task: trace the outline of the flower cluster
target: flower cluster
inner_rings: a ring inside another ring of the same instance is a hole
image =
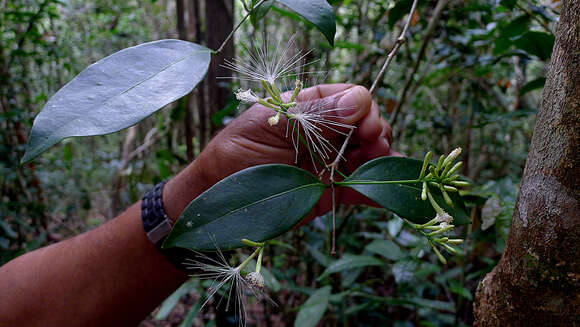
[[[339,152],[325,135],[325,131],[329,130],[346,136],[353,126],[336,121],[340,118],[338,112],[347,108],[336,108],[334,102],[321,99],[302,99],[298,100],[298,96],[303,89],[304,83],[294,72],[302,69],[310,63],[302,64],[303,60],[308,53],[297,52],[291,55],[293,36],[286,47],[277,46],[275,51],[271,52],[266,44],[261,47],[244,48],[248,57],[247,61],[239,60],[227,61],[224,66],[238,73],[238,79],[259,82],[267,97],[263,98],[257,95],[250,89],[240,89],[234,93],[236,97],[240,102],[251,104],[258,103],[273,111],[273,115],[269,117],[267,121],[270,126],[277,125],[283,116],[287,118],[286,137],[290,136],[296,153],[297,162],[300,143],[304,144],[308,150],[314,167],[316,167],[314,160],[323,161],[330,159],[331,154]],[[278,87],[284,78],[297,76],[291,94],[283,96]]]
[[[461,153],[461,148],[455,148],[448,156],[443,155],[440,157],[436,166],[430,165],[430,161],[432,156],[432,152],[428,152],[425,156],[420,174],[418,179],[422,182],[422,188],[421,199],[424,201],[428,200],[436,213],[435,217],[425,224],[411,224],[414,228],[420,231],[423,235],[427,237],[431,246],[441,262],[445,264],[446,260],[435,245],[439,245],[449,252],[455,254],[459,253],[453,245],[457,245],[462,243],[463,239],[451,239],[446,236],[440,236],[445,233],[450,232],[454,229],[453,221],[453,217],[442,208],[437,202],[432,194],[430,187],[434,187],[440,191],[446,204],[452,206],[453,202],[448,193],[453,192],[458,192],[458,187],[465,187],[470,186],[468,182],[458,180],[459,176],[457,173],[462,166],[462,162],[452,163]],[[423,230],[429,230],[426,234]],[[427,170],[430,173],[426,174]]]

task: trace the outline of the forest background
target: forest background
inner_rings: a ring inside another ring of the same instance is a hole
[[[402,46],[374,95],[385,117],[393,124],[394,149],[420,159],[428,149],[442,155],[462,145],[463,174],[475,184],[466,197],[471,205],[472,225],[457,229],[466,240],[459,255],[448,257],[448,265],[441,265],[423,237],[404,227],[401,220],[386,210],[362,207],[339,207],[337,232],[338,257],[329,257],[329,217],[323,217],[278,239],[283,246],[272,247],[265,258],[266,281],[277,308],[260,303],[251,306],[249,325],[263,326],[298,325],[359,326],[461,326],[473,324],[473,299],[478,283],[497,263],[503,251],[532,134],[541,91],[554,42],[554,32],[561,4],[552,1],[492,0],[454,1],[420,1],[409,28],[410,39]],[[121,49],[144,42],[167,38],[181,38],[216,49],[245,12],[240,1],[154,1],[2,0],[0,6],[0,265],[23,253],[99,226],[139,199],[152,186],[178,172],[202,150],[212,136],[239,112],[239,104],[231,94],[240,84],[215,77],[233,74],[218,65],[221,60],[240,55],[241,45],[265,34],[272,40],[286,39],[295,33],[297,50],[314,50],[307,59],[318,60],[308,69],[328,72],[324,82],[346,82],[370,86],[401,31],[412,1],[381,1],[359,0],[332,1],[337,27],[334,47],[309,23],[277,2],[244,25],[212,65],[207,78],[192,94],[123,132],[99,137],[67,139],[29,165],[19,166],[33,119],[50,96],[88,65]],[[149,317],[142,326],[221,325],[214,307],[198,313],[196,303],[203,291],[202,283],[192,280]],[[331,285],[332,293],[310,301],[308,297]],[[343,269],[320,277],[326,269],[341,260]],[[306,309],[316,312],[305,318],[300,312]]]

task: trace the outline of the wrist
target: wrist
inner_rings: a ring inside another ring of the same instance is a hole
[[[163,190],[163,203],[166,214],[174,223],[187,206],[187,205],[200,194],[204,192],[207,188],[211,187],[205,175],[198,165],[198,159],[190,164],[176,176],[169,181],[168,181]]]

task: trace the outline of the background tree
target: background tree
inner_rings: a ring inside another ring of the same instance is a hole
[[[530,325],[573,326],[580,325],[580,217],[580,2],[573,0],[564,0],[552,56],[532,141],[505,251],[498,265],[483,280],[478,287],[475,305],[476,326],[517,326]]]

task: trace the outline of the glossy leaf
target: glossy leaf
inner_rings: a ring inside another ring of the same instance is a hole
[[[303,217],[307,215],[319,199],[326,186],[310,173],[302,169],[286,165],[273,164],[251,167],[236,173],[219,182],[193,200],[183,212],[165,241],[163,247],[180,247],[198,250],[227,250],[244,246],[240,241],[244,238],[259,242],[271,239],[278,236],[294,227]]]
[[[331,263],[328,267],[318,278],[318,280],[321,280],[333,273],[335,273],[350,269],[368,266],[377,266],[384,265],[384,262],[378,259],[371,256],[359,255],[345,254],[343,257]]]
[[[336,31],[336,25],[332,8],[326,0],[275,0],[278,2],[286,6],[311,23],[324,35],[331,45],[334,45],[334,39]]]
[[[328,306],[329,299],[331,292],[331,286],[325,286],[315,291],[301,307],[300,311],[299,311],[294,324],[295,327],[315,327],[322,317]]]
[[[401,217],[416,223],[423,223],[432,219],[436,214],[429,202],[421,200],[421,183],[413,184],[356,184],[347,186],[361,193],[382,206],[394,212]],[[362,181],[384,181],[415,180],[419,175],[423,161],[408,158],[394,157],[381,157],[366,163],[357,169],[345,182]],[[439,205],[454,217],[454,224],[459,225],[469,223],[469,218],[466,213],[461,197],[455,193],[449,193],[455,207],[448,206],[439,192],[434,187],[430,187],[433,196]]]
[[[35,118],[25,154],[21,161],[25,163],[33,159],[64,138],[75,136],[87,136],[108,134],[132,126],[164,106],[189,93],[204,78],[210,62],[210,50],[197,44],[179,40],[161,40],[124,49],[105,58],[88,67],[51,97],[42,110]]]

